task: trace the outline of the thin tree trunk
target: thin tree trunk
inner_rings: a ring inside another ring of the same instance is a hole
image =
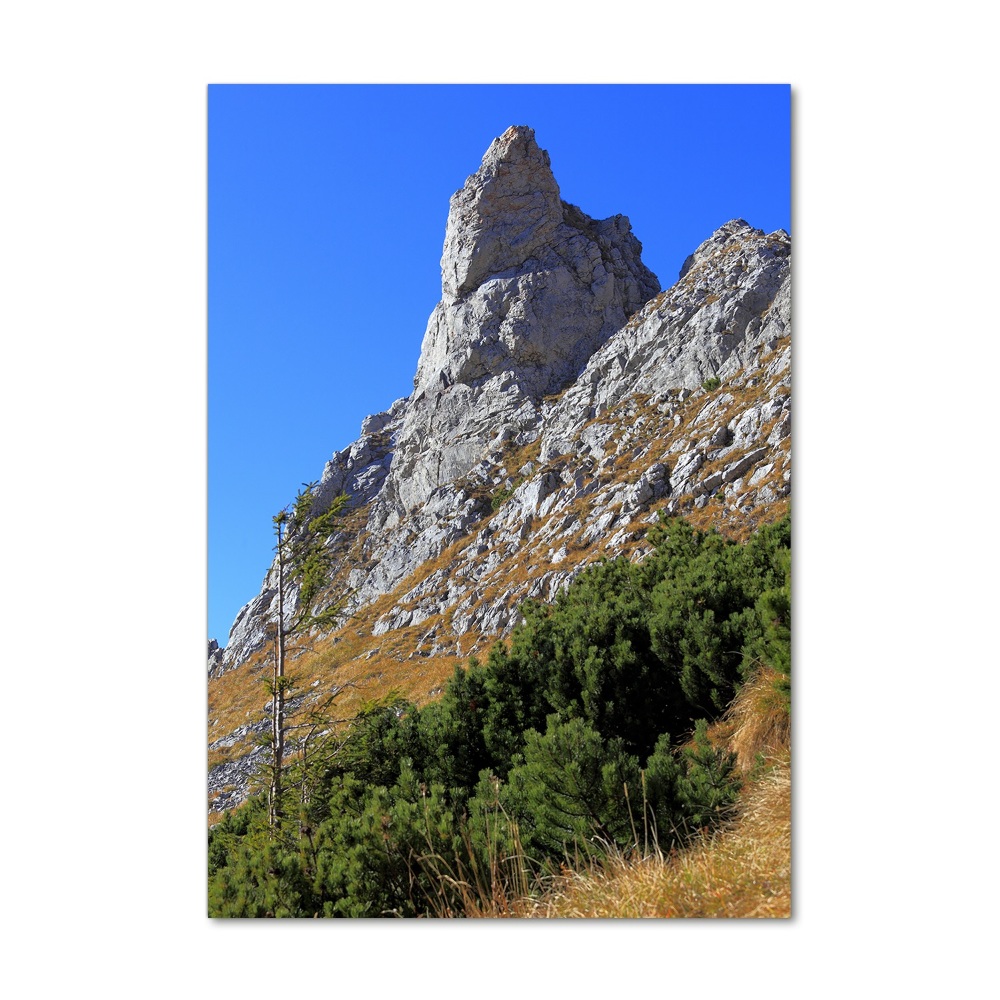
[[[285,653],[284,642],[285,638],[283,602],[284,567],[282,534],[283,524],[278,522],[278,616],[274,673],[274,691],[272,707],[272,743],[274,750],[270,817],[272,826],[276,825],[281,816],[282,775],[284,748],[284,703],[285,695],[283,682]]]

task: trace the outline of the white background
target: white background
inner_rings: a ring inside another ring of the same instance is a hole
[[[5,6],[0,29],[4,486],[4,870],[6,978],[18,995],[224,996],[246,986],[382,996],[416,989],[471,996],[680,992],[930,997],[979,993],[987,979],[988,919],[994,916],[996,645],[986,628],[996,593],[992,402],[997,368],[995,88],[989,32],[969,1],[948,4],[946,17],[894,2],[637,5],[531,2],[335,5],[329,2],[39,2]],[[205,87],[212,82],[382,82],[789,82],[793,85],[795,290],[795,918],[785,922],[328,923],[211,921],[204,916],[205,298]],[[274,932],[284,935],[276,961],[266,949]]]

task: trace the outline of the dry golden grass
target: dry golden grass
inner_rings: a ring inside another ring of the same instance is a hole
[[[723,717],[710,731],[710,738],[715,742],[724,743],[728,749],[737,754],[737,766],[744,775],[756,768],[761,758],[772,759],[786,752],[790,744],[790,718],[786,701],[776,685],[780,675],[770,667],[762,666],[754,677],[746,682]]]
[[[513,900],[493,899],[471,904],[465,915],[473,917],[587,918],[786,918],[791,916],[791,783],[788,753],[773,761],[771,771],[745,790],[737,816],[725,829],[698,839],[689,847],[665,857],[657,853],[637,861],[617,855],[580,872],[565,871],[554,879],[543,897]]]

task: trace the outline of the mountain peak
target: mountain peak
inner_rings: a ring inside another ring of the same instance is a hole
[[[442,298],[429,317],[406,416],[397,437],[397,446],[384,493],[402,514],[427,500],[432,490],[467,474],[482,458],[498,435],[535,435],[543,397],[560,391],[574,380],[590,358],[640,307],[660,291],[659,281],[641,262],[641,246],[623,214],[599,221],[561,200],[547,153],[537,145],[532,128],[514,125],[491,143],[479,168],[451,199],[442,258]]]
[[[438,394],[457,384],[480,386],[492,378],[513,379],[525,395],[535,400],[564,386],[603,342],[661,288],[657,279],[641,262],[641,246],[623,214],[599,222],[561,199],[547,152],[538,145],[532,128],[516,124],[492,141],[478,169],[451,198],[442,256],[442,297],[428,323],[414,384],[416,393]]]
[[[479,169],[451,199],[441,266],[443,296],[455,300],[478,287],[490,275],[519,267],[541,246],[546,245],[564,220],[559,188],[553,175],[548,153],[537,145],[533,129],[527,126],[511,126],[488,147]]]
[[[494,139],[483,158],[483,167],[505,162],[514,163],[541,156],[548,164],[548,154],[536,144],[534,129],[525,125],[512,125],[500,136]]]

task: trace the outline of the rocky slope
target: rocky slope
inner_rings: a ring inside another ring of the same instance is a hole
[[[546,155],[529,128],[518,126],[492,142],[480,168],[451,199],[442,260],[442,298],[428,321],[412,395],[364,421],[358,441],[329,459],[314,495],[312,514],[319,514],[343,491],[351,498],[341,529],[326,542],[337,560],[328,601],[348,593],[342,630],[313,638],[300,650],[318,693],[351,681],[401,684],[417,701],[431,697],[457,658],[484,649],[518,623],[518,607],[527,596],[551,600],[584,565],[605,555],[643,556],[645,532],[662,509],[740,534],[785,512],[790,488],[790,239],[784,231],[766,234],[737,219],[721,226],[686,259],[678,281],[665,291],[640,259],[641,246],[622,215],[597,222],[561,199]],[[253,763],[248,751],[255,729],[264,727],[261,692],[248,681],[266,660],[266,634],[277,608],[276,575],[272,567],[258,596],[240,611],[226,649],[209,646],[211,791],[217,809],[242,798]],[[295,609],[296,588],[288,586],[285,607]]]

